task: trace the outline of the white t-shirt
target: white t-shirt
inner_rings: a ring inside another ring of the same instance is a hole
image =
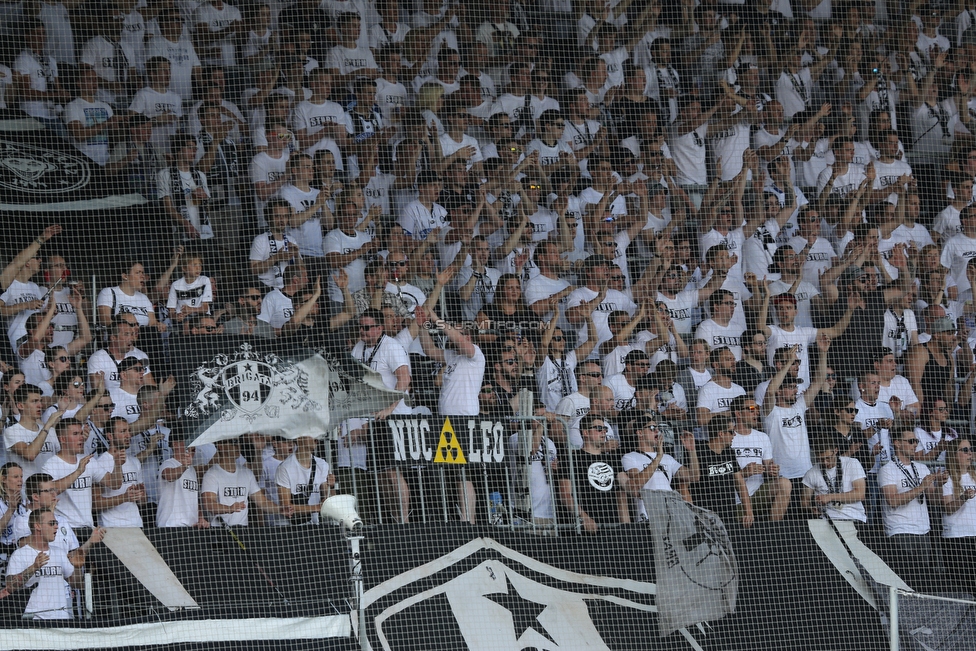
[[[803,485],[813,490],[814,495],[837,493],[848,493],[854,490],[853,481],[865,479],[865,471],[858,460],[844,456],[838,456],[838,460],[842,474],[842,484],[838,490],[834,487],[837,481],[838,466],[826,471],[826,476],[819,465],[814,466],[803,476]],[[868,521],[862,501],[852,503],[836,504],[831,503],[826,506],[826,513],[832,520],[855,520],[863,522]],[[827,481],[832,482],[829,487]]]
[[[475,355],[470,358],[455,351],[450,346],[444,349],[445,364],[442,379],[438,410],[440,414],[451,415],[477,416],[480,412],[479,395],[485,372],[486,359],[480,348],[475,345]]]
[[[749,465],[755,463],[762,465],[766,462],[773,460],[773,454],[772,443],[768,435],[763,432],[754,429],[747,435],[736,433],[732,440],[731,447],[735,454],[740,468],[744,469]],[[756,474],[744,478],[750,497],[764,484],[765,474]]]
[[[577,392],[560,400],[555,409],[555,413],[566,417],[569,421],[570,425],[567,438],[571,446],[575,449],[579,449],[582,445],[582,440],[579,428],[579,424],[582,418],[590,412],[590,399]]]
[[[812,466],[809,440],[805,418],[807,407],[804,399],[801,395],[792,406],[786,407],[774,406],[764,420],[764,426],[773,446],[773,459],[780,467],[780,475],[788,479],[802,478]]]
[[[699,389],[698,396],[697,408],[707,408],[711,414],[715,414],[729,411],[731,402],[735,397],[746,394],[744,388],[733,382],[728,389],[721,386],[712,380],[710,380]]]
[[[80,123],[82,127],[90,127],[107,122],[115,114],[107,103],[100,101],[90,102],[79,97],[69,103],[65,106],[61,117],[65,124],[69,125],[74,122]],[[84,140],[71,140],[72,144],[81,152],[87,156],[100,166],[104,166],[109,161],[109,130],[107,129]]]
[[[131,424],[139,419],[141,411],[137,398],[137,394],[132,394],[119,387],[114,389],[110,389],[109,393],[115,405],[115,409],[113,410],[112,417],[121,417]]]
[[[168,310],[175,310],[177,314],[182,311],[184,307],[197,308],[203,304],[214,302],[211,281],[207,276],[200,276],[189,284],[183,276],[171,284],[167,304]]]
[[[664,454],[658,468],[641,489],[665,491],[673,490],[671,483],[682,466],[679,462],[670,455]],[[625,472],[633,469],[639,472],[651,465],[657,456],[656,452],[646,453],[635,451],[623,455],[621,462],[622,467]],[[646,521],[648,517],[642,497],[631,499],[637,510],[641,521]]]
[[[608,289],[602,303],[594,309],[592,316],[596,331],[598,346],[613,337],[608,324],[609,314],[614,311],[619,310],[625,311],[632,317],[636,311],[637,306],[632,299],[625,294],[615,289]],[[591,301],[600,293],[585,286],[575,289],[567,298],[567,308],[578,307],[581,303]],[[584,324],[578,331],[578,345],[589,340],[588,326]]]
[[[158,124],[153,126],[151,141],[166,152],[170,151],[169,142],[170,138],[177,133],[180,122],[179,118],[183,118],[182,99],[180,95],[170,90],[159,92],[149,87],[144,87],[136,93],[129,107],[130,111],[153,118],[170,114],[178,118],[169,124]]]
[[[294,315],[295,311],[292,298],[286,295],[279,289],[274,289],[262,299],[260,312],[256,318],[261,321],[268,323],[277,330],[280,330],[285,324],[289,322]]]
[[[201,188],[210,198],[210,192],[205,174],[196,170],[186,171],[178,171],[180,182],[180,189],[173,189],[173,168],[164,168],[157,173],[157,191],[159,200],[168,197],[172,203],[174,210],[190,223],[199,234],[200,238],[204,240],[214,238],[213,230],[205,211],[202,214],[198,200],[191,196],[196,189]],[[184,237],[183,231],[178,231],[179,236]]]
[[[106,349],[100,349],[91,355],[88,360],[87,367],[87,374],[90,375],[100,372],[104,374],[105,387],[108,391],[120,387],[120,377],[118,367],[118,363]],[[144,352],[137,348],[134,348],[126,353],[124,357],[132,357],[143,360],[147,368],[146,374],[150,372],[148,366],[149,361]]]
[[[197,470],[192,465],[185,468],[181,476],[173,481],[167,481],[162,478],[162,472],[167,469],[184,467],[176,458],[169,458],[160,465],[159,480],[159,500],[157,512],[157,527],[186,527],[193,526],[197,523],[199,514],[199,484]]]
[[[957,284],[960,293],[970,289],[970,284],[966,276],[966,268],[969,260],[976,256],[976,239],[970,238],[960,232],[948,240],[943,246],[941,257],[941,265],[949,270]]]
[[[323,250],[325,254],[332,253],[346,254],[360,250],[374,238],[367,232],[356,230],[352,236],[339,229],[334,229],[328,233],[323,241]],[[366,287],[364,272],[368,261],[368,256],[364,254],[352,260],[344,268],[348,277],[348,291],[353,293]],[[341,304],[343,300],[343,294],[330,274],[328,282],[328,292],[331,300]]]
[[[727,346],[735,356],[736,361],[740,361],[742,357],[741,342],[741,337],[746,328],[740,324],[736,323],[735,319],[731,320],[728,325],[722,326],[712,319],[706,319],[700,323],[694,334],[695,339],[703,339],[708,342],[711,349]]]
[[[49,430],[46,435],[46,440],[42,447],[40,452],[32,462],[12,452],[12,446],[19,442],[29,445],[41,434],[40,430],[35,431],[29,430],[17,422],[3,430],[4,446],[8,459],[20,465],[23,470],[24,479],[40,471],[48,460],[60,451],[60,445],[54,429]]]
[[[141,327],[149,325],[149,315],[155,312],[153,304],[145,294],[137,291],[131,296],[122,291],[119,286],[103,288],[99,293],[96,302],[97,307],[105,306],[110,307],[112,316],[116,316],[121,313],[132,313]]]
[[[548,411],[552,411],[563,397],[577,392],[577,384],[575,376],[575,370],[577,363],[576,351],[570,351],[564,360],[557,361],[550,356],[546,356],[541,365],[536,371],[537,388],[539,392],[539,397]]]
[[[634,398],[637,390],[627,380],[623,373],[619,373],[605,378],[603,385],[611,389],[614,399],[614,407],[618,412],[633,407],[635,404]]]
[[[800,362],[798,377],[803,379],[803,386],[809,386],[810,380],[810,367],[808,346],[816,342],[817,328],[795,326],[791,332],[774,325],[769,325],[770,333],[767,343],[767,363],[772,366],[776,350],[785,346],[799,345],[798,357]]]
[[[60,495],[55,511],[58,521],[73,528],[94,526],[92,511],[92,492],[95,485],[99,483],[114,470],[115,462],[111,454],[105,453],[90,460],[81,475]],[[65,461],[59,456],[53,456],[45,462],[42,471],[50,475],[55,481],[71,474],[78,468],[78,462],[70,463]]]
[[[35,283],[30,281],[24,282],[14,279],[0,297],[0,301],[7,307],[11,307],[17,304],[41,299],[45,292]],[[20,342],[27,336],[26,321],[36,310],[22,310],[14,315],[8,318],[8,338],[14,352],[16,353]]]
[[[36,619],[52,620],[73,618],[69,586],[66,580],[73,575],[75,569],[68,559],[66,551],[59,547],[49,546],[47,563],[21,587],[30,593],[30,598],[25,609],[25,614],[31,615]],[[40,552],[28,544],[11,553],[7,567],[7,577],[22,573],[33,565]]]
[[[105,527],[133,527],[142,528],[143,524],[138,504],[131,502],[125,502],[111,508],[103,510],[98,515],[99,525]],[[136,456],[127,454],[125,462],[122,466],[123,481],[120,487],[116,489],[105,489],[101,492],[103,497],[113,497],[124,494],[130,487],[143,483],[142,465]]]
[[[229,506],[242,501],[245,505],[242,511],[212,516],[211,525],[216,526],[225,525],[229,526],[240,525],[248,526],[248,498],[260,490],[254,475],[251,470],[245,467],[236,467],[234,472],[228,472],[219,465],[215,464],[204,475],[201,493],[212,493],[216,495],[218,503],[225,506]]]
[[[282,239],[278,239],[269,231],[256,236],[252,242],[249,257],[250,261],[261,261],[268,260],[275,254],[283,250],[295,251],[295,256],[299,256],[299,244],[286,234]],[[283,273],[285,269],[296,257],[287,260],[283,260],[274,264],[266,271],[257,276],[268,287],[280,289],[284,287],[283,278]]]
[[[557,449],[555,443],[549,438],[544,436],[540,444],[540,448],[532,451],[533,456],[530,463],[528,481],[530,498],[532,506],[532,516],[535,518],[554,519],[555,515],[553,500],[553,493],[549,483],[544,459],[550,464],[555,463],[557,456]],[[510,458],[517,474],[523,472],[525,467],[524,458],[520,455],[519,444],[519,433],[515,433],[510,437],[508,442]]]
[[[367,347],[363,341],[359,341],[354,347],[351,354],[354,359],[361,362],[380,374],[385,386],[390,389],[395,389],[397,384],[395,370],[406,366],[409,372],[409,357],[401,345],[391,337],[384,335],[376,346]],[[402,399],[393,413],[410,413]]]
[[[921,496],[900,507],[892,508],[882,494],[882,511],[886,534],[890,536],[901,534],[925,535],[929,533],[930,523],[927,505]],[[881,488],[891,485],[896,487],[896,492],[900,494],[908,492],[921,483],[930,473],[928,467],[913,462],[907,466],[893,459],[878,471],[878,483]]]
[[[262,183],[270,185],[276,182],[279,178],[287,173],[287,166],[290,156],[290,151],[286,148],[276,159],[265,151],[259,152],[252,158],[249,167],[249,177],[252,184]],[[266,200],[259,199],[255,193],[254,203],[259,227],[268,228],[268,223],[264,216],[264,209],[271,197]]]
[[[943,517],[943,530],[942,537],[947,538],[970,537],[976,536],[976,499],[969,499],[957,511],[951,514],[946,513]],[[961,477],[962,490],[976,488],[976,482],[970,473],[964,473]],[[952,496],[954,491],[954,483],[950,476],[943,488],[943,496]]]
[[[289,228],[285,230],[285,235],[298,242],[300,252],[303,257],[323,257],[323,236],[321,222],[321,209],[313,213],[304,214],[305,220],[298,228]],[[286,184],[279,192],[279,196],[290,204],[295,213],[306,213],[310,207],[314,205],[320,193],[320,189],[312,188],[306,192],[291,184]]]
[[[879,401],[873,405],[869,405],[859,398],[855,403],[856,414],[855,423],[862,423],[862,431],[877,426],[880,419],[893,419],[893,413],[888,405]],[[875,433],[867,440],[866,448],[871,451],[877,443],[882,445],[880,451],[876,456],[875,465],[867,472],[872,473],[877,473],[880,467],[888,462],[891,457],[891,444],[888,430],[876,428]]]
[[[656,301],[662,302],[666,305],[677,332],[684,335],[690,335],[692,331],[692,326],[696,310],[699,303],[699,290],[693,288],[678,292],[673,299],[669,298],[661,292],[657,293]]]
[[[431,231],[438,228],[443,228],[447,226],[447,210],[439,204],[434,203],[429,211],[419,200],[414,200],[406,206],[398,219],[398,224],[410,235],[416,240],[425,240]]]
[[[156,36],[149,41],[146,48],[146,55],[147,59],[157,56],[165,57],[171,62],[169,90],[177,94],[185,101],[192,99],[192,78],[193,68],[201,66],[201,62],[196,53],[192,43],[188,36],[183,35],[175,43],[161,36]]]
[[[293,453],[279,465],[275,473],[275,481],[278,487],[287,488],[291,494],[291,505],[317,505],[321,503],[321,486],[327,482],[330,471],[329,464],[323,459],[316,457],[312,457],[312,468],[306,468],[300,464],[296,457]],[[319,524],[319,512],[311,515],[311,523]],[[312,474],[314,468],[314,477]]]

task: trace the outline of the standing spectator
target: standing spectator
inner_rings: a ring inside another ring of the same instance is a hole
[[[54,129],[56,133],[64,131],[58,129],[59,123],[56,114],[56,107],[69,98],[60,85],[58,66],[54,58],[45,54],[46,29],[44,24],[37,20],[29,20],[21,27],[25,47],[16,58],[12,65],[17,96],[20,100],[20,109],[29,115],[40,120]]]
[[[409,358],[405,350],[395,339],[386,335],[383,329],[383,313],[374,309],[369,309],[359,316],[359,327],[360,339],[351,349],[352,358],[379,373],[385,386],[390,389],[405,392],[409,390],[411,382]],[[409,522],[410,502],[409,488],[399,468],[393,463],[392,454],[386,454],[376,463],[384,491],[384,506],[402,523]],[[403,400],[397,400],[379,413],[384,417],[393,414],[408,414],[410,410]]]
[[[123,479],[122,467],[126,460],[126,450],[112,447],[106,452],[96,457],[83,454],[86,438],[82,423],[72,418],[61,423],[58,433],[60,451],[45,462],[42,471],[51,476],[58,499],[55,511],[60,522],[71,528],[94,527],[93,510],[93,491],[96,485],[111,489],[121,486]]]
[[[788,479],[780,476],[780,468],[773,458],[773,446],[768,434],[755,429],[758,422],[760,408],[752,398],[744,395],[733,399],[730,410],[735,421],[735,433],[731,445],[741,469],[751,499],[754,515],[764,515],[767,510],[771,521],[778,521],[783,519],[790,504],[792,485]]]
[[[950,444],[946,452],[946,463],[948,478],[942,489],[942,504],[945,511],[942,534],[946,552],[945,556],[958,584],[964,589],[971,592],[976,586],[976,573],[967,559],[971,557],[976,539],[976,467],[973,462],[973,450],[971,439],[960,438]]]
[[[745,394],[745,390],[740,385],[733,383],[732,378],[736,363],[735,357],[729,347],[721,346],[711,351],[708,358],[712,370],[710,378],[698,391],[696,406],[697,421],[700,426],[706,426],[716,414],[729,411],[734,398]]]
[[[10,460],[17,463],[23,470],[23,475],[25,479],[40,471],[44,466],[61,448],[55,431],[64,413],[61,409],[56,411],[45,421],[41,421],[42,409],[42,390],[34,385],[22,384],[13,393],[13,402],[16,406],[20,417],[18,421],[5,428],[3,433],[4,447]]]
[[[173,455],[159,466],[160,491],[156,527],[191,527],[208,528],[210,525],[200,510],[199,495],[200,489],[198,472],[193,463],[194,448],[187,446],[185,439],[180,436],[174,436],[170,441]]]
[[[136,93],[128,110],[150,119],[152,126],[151,142],[166,154],[170,153],[170,138],[177,133],[179,121],[183,116],[182,97],[174,91],[170,90],[171,66],[169,59],[162,56],[153,56],[146,61],[146,69],[147,85]]]
[[[638,422],[634,427],[637,438],[637,449],[622,456],[621,465],[626,474],[626,481],[622,485],[632,498],[631,503],[637,515],[636,521],[645,522],[649,519],[641,493],[642,490],[674,490],[690,497],[689,486],[700,480],[699,465],[694,438],[690,432],[682,432],[681,443],[689,456],[689,466],[684,466],[670,455],[664,453],[664,439],[656,423],[652,420]]]
[[[72,145],[100,166],[104,167],[109,161],[109,142],[120,122],[116,117],[110,105],[96,98],[97,78],[95,71],[87,67],[80,67],[76,79],[77,97],[65,106],[61,117],[66,125]]]
[[[6,593],[11,594],[25,586],[31,588],[30,598],[27,604],[24,615],[34,619],[53,620],[73,618],[69,584],[81,588],[81,572],[77,572],[63,549],[50,546],[57,536],[59,521],[50,509],[37,509],[31,513],[28,522],[31,533],[25,545],[11,554],[6,571]]]
[[[214,235],[208,211],[208,204],[211,197],[205,174],[193,165],[198,145],[195,137],[188,134],[180,134],[172,139],[172,150],[175,164],[160,171],[157,177],[158,195],[175,235],[183,240],[199,240],[203,243],[212,239]]]
[[[575,370],[577,381],[577,391],[562,398],[556,406],[555,413],[566,418],[569,422],[569,430],[566,434],[568,444],[577,450],[582,444],[582,440],[579,430],[579,424],[582,418],[590,412],[590,395],[593,390],[599,388],[603,375],[599,365],[595,362],[585,360],[578,364]]]
[[[249,522],[250,503],[266,514],[279,515],[287,518],[294,514],[291,507],[280,507],[269,499],[259,487],[252,471],[245,466],[238,466],[237,462],[240,455],[240,446],[237,438],[217,441],[212,467],[204,474],[201,492],[201,504],[204,515],[210,517],[210,526],[231,526],[240,525],[247,526]]]
[[[813,514],[835,520],[846,520],[862,523],[867,522],[863,501],[866,495],[866,483],[864,469],[857,460],[840,454],[834,437],[822,434],[815,437],[812,444],[812,451],[818,462],[804,475],[801,501],[804,508]]]
[[[189,102],[193,96],[194,85],[199,86],[201,67],[201,62],[189,37],[184,31],[184,25],[178,12],[170,8],[157,17],[159,32],[147,43],[146,52],[148,58],[158,56],[166,58],[171,63],[171,75],[168,90],[175,92],[185,102]]]
[[[313,437],[301,436],[296,439],[294,452],[278,465],[275,475],[278,497],[282,509],[291,509],[290,524],[319,524],[320,505],[328,499],[335,484],[335,479],[326,460],[313,455],[317,441]]]
[[[823,385],[827,366],[826,353],[830,346],[830,339],[822,334],[817,341],[820,357],[819,365],[812,383],[803,395],[798,395],[796,379],[788,375],[792,364],[787,362],[771,380],[767,389],[767,396],[762,405],[765,429],[773,444],[773,459],[780,467],[780,474],[794,484],[794,494],[800,494],[800,480],[812,466],[807,425],[807,406],[813,404]],[[796,359],[800,353],[795,345],[792,349],[792,359]]]
[[[573,462],[578,469],[571,480],[568,469],[571,464],[560,465],[559,491],[560,501],[587,533],[596,533],[603,526],[630,523],[628,496],[620,482],[624,471],[616,455],[607,451],[607,422],[599,416],[587,415],[581,420],[580,429],[584,445],[575,455]]]
[[[730,446],[734,437],[733,422],[728,415],[719,415],[708,423],[708,443],[696,451],[700,470],[700,480],[691,485],[691,493],[694,505],[713,511],[726,522],[740,521],[744,527],[749,528],[754,522],[752,504],[742,471]],[[736,494],[742,503],[742,518],[736,518]]]
[[[131,527],[142,528],[143,522],[140,512],[140,506],[146,503],[146,488],[142,473],[142,465],[136,455],[125,453],[125,461],[121,465],[122,482],[117,488],[103,489],[100,495],[93,496],[92,510],[98,512],[98,524],[103,527]],[[106,429],[112,449],[121,450],[128,450],[131,438],[129,422],[122,418],[112,418]]]
[[[45,306],[42,289],[33,281],[33,277],[40,269],[40,252],[44,244],[62,231],[60,224],[46,227],[43,233],[17,254],[11,262],[0,273],[0,287],[4,291],[0,298],[0,315],[8,320],[7,327],[8,339],[14,353],[23,342],[22,338],[27,334],[25,323],[29,316]]]
[[[713,292],[708,298],[708,302],[711,318],[701,322],[695,332],[695,340],[705,340],[713,352],[720,348],[727,348],[732,354],[736,363],[742,357],[741,340],[745,327],[733,319],[738,304],[733,293],[725,289],[721,289]]]
[[[275,198],[267,204],[267,210],[270,221],[270,229],[254,238],[251,245],[249,258],[251,273],[255,275],[268,287],[280,289],[284,286],[283,275],[288,266],[302,263],[298,244],[285,233],[292,219],[292,210],[288,203],[281,199]]]
[[[881,467],[878,474],[878,481],[882,495],[884,529],[887,536],[887,563],[913,587],[927,584],[933,577],[933,555],[928,508],[926,504],[929,497],[936,498],[947,482],[948,476],[942,468],[932,472],[925,466],[913,460],[918,441],[912,429],[906,428],[897,432],[893,440],[894,452],[891,462]]]

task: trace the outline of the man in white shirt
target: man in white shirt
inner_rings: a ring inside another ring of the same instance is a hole
[[[46,462],[61,449],[54,429],[65,410],[57,410],[45,421],[41,421],[42,407],[42,392],[39,387],[29,384],[23,384],[14,391],[13,399],[21,419],[3,430],[3,444],[10,461],[17,463],[22,469],[25,480],[40,470]]]
[[[97,456],[84,454],[84,448],[87,437],[82,423],[73,419],[62,421],[58,434],[61,450],[44,464],[43,471],[52,477],[55,490],[59,496],[56,511],[59,521],[72,528],[94,527],[92,508],[93,490],[96,484],[108,489],[117,489],[123,482],[122,467],[126,460],[126,450],[110,447],[108,452]]]
[[[407,393],[411,384],[409,357],[399,342],[385,334],[383,328],[383,313],[370,307],[359,318],[360,339],[351,350],[352,358],[380,374],[385,387]],[[379,468],[384,491],[385,512],[392,513],[400,521],[405,523],[409,521],[410,492],[407,484],[399,468],[393,462],[392,449],[381,449],[375,466]],[[411,410],[401,398],[377,414],[378,419],[392,414],[410,414]]]
[[[11,553],[6,570],[6,585],[3,596],[14,593],[25,586],[31,588],[30,597],[23,616],[29,619],[59,620],[73,618],[70,585],[80,588],[82,573],[76,572],[64,549],[50,545],[55,541],[60,523],[51,509],[38,509],[31,512],[28,522],[31,533],[24,546]]]
[[[730,408],[735,420],[734,435],[731,446],[735,454],[749,493],[755,516],[768,509],[771,522],[782,520],[790,504],[792,485],[788,479],[779,476],[779,466],[773,459],[772,443],[768,435],[756,429],[760,409],[755,400],[745,394],[732,399]]]
[[[184,102],[189,102],[193,96],[193,86],[200,81],[201,62],[188,35],[184,33],[182,20],[177,10],[167,10],[157,17],[160,32],[147,43],[147,57],[162,56],[169,60],[171,65],[171,75],[169,89],[179,95]]]
[[[238,439],[229,439],[216,442],[216,453],[213,458],[214,465],[204,474],[201,492],[201,502],[203,513],[210,518],[210,526],[248,526],[249,505],[251,500],[260,511],[265,513],[290,517],[292,513],[292,507],[280,507],[269,499],[258,485],[253,472],[245,466],[239,466],[240,448]]]
[[[728,346],[722,346],[713,350],[709,356],[709,363],[712,368],[711,379],[699,390],[696,412],[699,425],[703,427],[718,413],[729,412],[733,399],[746,393],[743,387],[733,382],[732,377],[736,364],[735,356]]]
[[[603,375],[600,365],[594,361],[583,361],[576,366],[577,391],[562,398],[556,406],[555,413],[566,418],[569,422],[569,430],[567,434],[567,440],[575,450],[582,446],[582,438],[579,431],[579,421],[590,412],[590,395],[593,390],[601,386]]]
[[[738,305],[732,292],[724,289],[720,289],[713,292],[708,300],[709,307],[712,317],[701,322],[695,332],[695,339],[701,339],[707,342],[713,351],[720,348],[725,347],[731,351],[737,362],[742,358],[741,337],[746,327],[732,319]]]
[[[631,318],[637,310],[637,304],[621,291],[608,288],[610,270],[613,263],[600,254],[593,254],[583,262],[582,276],[585,280],[585,284],[571,292],[567,298],[567,307],[566,316],[570,324],[578,328],[577,344],[583,343],[593,336],[597,339],[597,347],[613,337],[608,324],[609,313],[619,310],[626,311]],[[596,332],[590,333],[586,325],[587,315],[591,313]],[[590,303],[595,303],[596,307],[592,307]]]
[[[934,564],[927,499],[938,500],[941,489],[948,477],[944,469],[939,469],[933,473],[924,465],[914,462],[915,451],[919,441],[912,429],[908,427],[899,430],[893,441],[894,452],[892,461],[881,468],[878,474],[878,481],[882,496],[883,518],[887,540],[886,560],[891,567],[912,586],[919,590],[933,578]]]
[[[283,289],[273,289],[262,299],[261,306],[257,319],[270,325],[279,336],[299,328],[304,320],[310,315],[321,295],[321,281],[317,278],[312,294],[296,310],[293,299],[307,285],[307,274],[303,265],[288,265],[283,274]]]

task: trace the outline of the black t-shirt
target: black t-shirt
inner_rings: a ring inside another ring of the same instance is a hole
[[[735,474],[740,470],[734,451],[730,447],[716,455],[706,444],[698,447],[697,453],[700,467],[700,481],[691,485],[692,496],[695,505],[715,512],[726,521],[731,522],[730,518],[734,518],[735,497],[736,491]]]
[[[623,471],[619,456],[615,452],[592,455],[583,450],[573,451],[573,460],[576,488],[576,497],[579,507],[599,525],[619,524],[617,505],[617,495],[620,488],[617,484],[617,475]],[[561,472],[560,479],[570,479],[568,464],[560,464]]]

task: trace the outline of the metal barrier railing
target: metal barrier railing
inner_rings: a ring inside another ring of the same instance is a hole
[[[392,466],[383,468],[384,451],[390,444],[389,426],[385,420],[367,419],[369,434],[365,443],[368,453],[366,471],[353,472],[354,455],[349,454],[349,485],[340,486],[340,490],[355,495],[360,503],[369,502],[366,512],[373,514],[373,523],[382,524],[406,520],[422,522],[472,520],[472,512],[481,520],[512,529],[529,529],[557,534],[558,530],[577,526],[573,524],[559,524],[559,519],[534,517],[532,501],[540,487],[532,482],[533,473],[543,472],[549,502],[555,515],[562,508],[558,499],[557,466],[565,462],[571,483],[575,477],[572,451],[563,442],[564,436],[554,436],[549,419],[539,416],[519,416],[491,422],[497,427],[500,423],[504,429],[492,455],[494,463],[438,463],[422,456],[419,460],[397,459]],[[408,415],[391,419],[410,423],[434,436],[443,418],[428,416]],[[344,445],[345,436],[337,426],[329,437],[335,445]],[[562,417],[555,417],[565,433],[569,431],[570,423]],[[538,437],[543,454],[535,454],[532,444]],[[427,449],[427,456],[432,456],[433,449]],[[487,422],[488,418],[470,417]],[[399,507],[400,517],[394,511]]]

